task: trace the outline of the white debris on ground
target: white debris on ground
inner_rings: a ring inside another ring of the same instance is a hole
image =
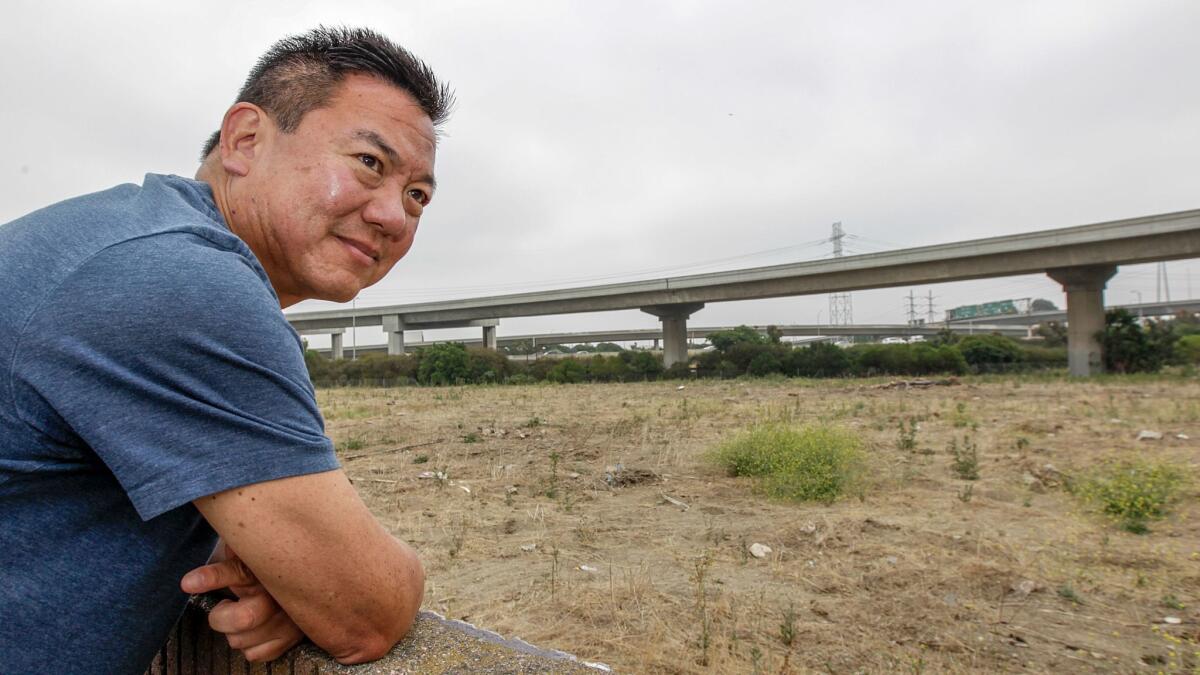
[[[1150,430],[1140,430],[1135,440],[1141,441],[1148,440],[1160,440],[1164,437],[1162,432]]]
[[[754,543],[749,547],[749,551],[752,556],[759,559],[764,558],[773,552],[770,547],[760,543]]]

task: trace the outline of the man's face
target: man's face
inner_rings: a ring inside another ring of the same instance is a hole
[[[343,81],[326,107],[309,111],[292,133],[275,132],[263,147],[241,203],[248,206],[257,225],[259,245],[254,248],[284,306],[310,298],[345,302],[353,298],[360,290],[379,281],[411,247],[422,211],[432,197],[434,186],[435,133],[431,121],[408,94],[374,77],[350,75]]]

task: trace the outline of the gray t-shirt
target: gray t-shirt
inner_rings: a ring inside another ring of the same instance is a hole
[[[190,502],[205,495],[256,482],[337,468],[306,370],[300,339],[287,323],[265,273],[249,248],[228,229],[203,182],[150,174],[142,186],[126,185],[60,203],[0,226],[0,673],[142,673],[185,606],[178,582],[184,573],[206,561],[217,537]]]

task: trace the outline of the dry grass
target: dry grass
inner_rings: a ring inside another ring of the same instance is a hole
[[[330,433],[343,449],[344,467],[381,522],[420,550],[428,571],[425,607],[507,634],[611,664],[620,672],[977,672],[1016,671],[1127,672],[1191,671],[1200,637],[1200,507],[1196,501],[1200,382],[1166,378],[1110,379],[1083,383],[1047,378],[985,378],[927,390],[872,389],[867,382],[753,381],[603,385],[319,390]],[[780,502],[756,494],[748,478],[730,478],[704,454],[737,431],[762,421],[835,424],[861,436],[871,478],[862,495],[826,505]],[[1146,535],[1131,534],[1079,504],[1048,464],[1067,475],[1133,453],[1181,467],[1189,480],[1172,511]],[[947,444],[968,432],[977,448],[979,476],[965,501]],[[912,449],[898,447],[900,421],[917,424]],[[1142,427],[1164,431],[1163,441],[1139,443],[1133,439]],[[749,555],[750,544],[765,543],[774,551],[762,560]],[[421,471],[444,472],[444,479],[418,479]],[[1164,616],[1180,617],[1181,625],[1160,626]]]

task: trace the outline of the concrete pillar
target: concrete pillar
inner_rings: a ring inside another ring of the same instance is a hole
[[[492,350],[496,350],[497,348],[496,325],[486,325],[482,327],[482,339],[484,348]]]
[[[340,360],[344,359],[343,332],[331,333],[331,357],[335,360]]]
[[[388,355],[401,355],[405,353],[404,340],[404,323],[399,315],[386,315],[382,317],[382,328],[388,336]]]
[[[686,322],[690,315],[704,307],[704,303],[683,303],[679,304],[642,307],[641,311],[660,317],[663,327],[663,356],[664,366],[668,367],[680,362],[686,363],[688,359],[687,348],[687,333]]]
[[[1070,376],[1086,376],[1103,371],[1102,346],[1096,336],[1105,328],[1105,317],[1103,292],[1107,282],[1116,272],[1116,266],[1098,265],[1047,270],[1048,276],[1062,285],[1067,297],[1067,313],[1068,363]]]

